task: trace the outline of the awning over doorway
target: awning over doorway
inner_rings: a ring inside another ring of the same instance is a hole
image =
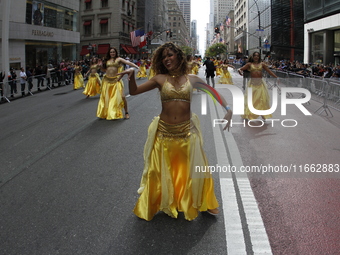
[[[83,44],[82,49],[80,53],[80,56],[83,56],[89,54],[88,45],[84,45]]]
[[[110,47],[110,44],[100,44],[99,43],[97,52],[98,56],[100,54],[107,54],[108,51]]]

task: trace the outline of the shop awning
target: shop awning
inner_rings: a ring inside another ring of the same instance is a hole
[[[110,47],[110,44],[100,44],[99,43],[97,52],[98,56],[100,54],[107,54],[108,51]]]
[[[92,0],[85,0],[85,3],[91,3]]]
[[[108,23],[108,19],[101,19],[100,24],[107,24]]]
[[[80,53],[80,56],[83,56],[89,54],[88,45],[84,45],[83,44],[82,49]]]
[[[82,24],[85,26],[90,26],[92,22],[93,21],[86,21]]]
[[[128,54],[131,54],[129,50],[126,45],[121,44],[122,49]]]
[[[134,47],[130,46],[126,46],[131,54],[138,54],[138,53]]]

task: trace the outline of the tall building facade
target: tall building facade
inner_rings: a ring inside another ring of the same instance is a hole
[[[327,64],[331,63],[340,64],[340,8],[339,1],[335,0],[326,0],[312,1],[304,0],[304,16],[305,20],[304,29],[304,63],[310,63]]]
[[[178,0],[180,10],[182,11],[184,20],[187,27],[190,32],[191,16],[191,0]]]
[[[253,0],[235,0],[234,20],[230,19],[233,24],[234,38],[234,43],[233,47],[230,47],[231,51],[233,48],[235,54],[237,57],[241,57],[244,55],[248,55],[248,47],[249,35],[251,34],[253,37],[253,32],[249,34],[248,27],[248,3],[252,1]]]
[[[216,24],[223,24],[225,21],[226,17],[231,10],[234,10],[234,0],[219,0],[215,1],[215,3],[217,5],[214,9],[216,10],[216,15],[215,13],[216,19]]]
[[[182,12],[176,0],[168,0],[168,18],[169,22],[168,23],[171,30],[171,35],[172,37],[168,39],[180,46],[191,46],[190,39],[190,35]]]
[[[130,32],[137,29],[137,2],[133,0],[104,0],[100,1],[84,0],[80,0],[80,37],[79,54],[81,57],[94,55],[104,56],[107,52],[110,46],[117,48],[121,56],[138,54],[138,47],[132,47],[130,36]]]
[[[34,1],[30,0],[26,1],[18,0],[2,0],[0,4],[2,14],[0,17],[2,24],[8,25],[8,38],[1,38],[1,44],[2,52],[6,51],[8,58],[1,55],[0,66],[4,66],[4,63],[17,70],[27,66],[34,68],[38,65],[46,65],[50,63],[56,64],[61,62],[63,59],[72,60],[77,59],[77,45],[80,40],[80,35],[78,31],[79,11],[79,1],[58,0],[44,1]],[[3,15],[6,11],[8,15]],[[2,48],[7,46],[7,50]]]

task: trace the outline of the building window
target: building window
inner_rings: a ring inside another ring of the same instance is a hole
[[[176,22],[173,22],[173,26],[176,27]]]
[[[85,0],[85,10],[90,10],[92,7],[92,0]]]
[[[90,21],[85,21],[83,25],[84,25],[84,35],[88,36],[91,35],[92,27],[92,22]]]
[[[125,9],[125,0],[122,0],[122,9]]]
[[[101,7],[103,8],[108,7],[108,0],[101,0]]]
[[[100,24],[100,30],[101,34],[107,34],[108,32],[108,19],[101,19]]]

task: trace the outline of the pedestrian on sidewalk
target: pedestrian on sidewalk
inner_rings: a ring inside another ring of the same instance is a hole
[[[11,98],[14,98],[14,94],[17,94],[17,82],[16,77],[17,79],[17,74],[15,72],[14,68],[10,68],[10,72],[8,74],[8,80],[11,90]]]
[[[23,98],[25,95],[25,89],[27,77],[26,72],[25,72],[23,67],[21,67],[20,76],[21,92]]]
[[[244,115],[240,116],[244,119],[249,120],[256,119],[260,116],[252,113],[249,109],[248,104],[248,99],[247,101],[248,96],[252,96],[252,102],[255,109],[260,110],[266,110],[270,109],[270,100],[267,85],[264,80],[262,71],[264,70],[268,72],[273,77],[277,78],[277,76],[268,68],[266,64],[262,62],[259,52],[254,52],[251,60],[247,64],[242,67],[238,69],[239,74],[242,75],[244,70],[248,70],[250,73],[250,79],[247,86],[252,88],[252,95],[248,95],[248,90],[246,91],[245,96],[244,102],[245,106]],[[270,118],[273,116],[271,114],[267,115],[261,116],[264,121],[268,118]]]
[[[176,45],[172,43],[165,43],[156,50],[153,56],[152,63],[156,76],[142,84],[137,86],[133,68],[118,74],[122,76],[128,74],[130,95],[137,95],[155,89],[159,89],[162,105],[161,114],[153,120],[148,130],[148,137],[144,149],[144,171],[138,192],[140,196],[133,211],[140,218],[150,221],[158,211],[162,211],[172,217],[177,218],[179,212],[183,212],[185,219],[191,221],[197,217],[199,211],[205,211],[215,215],[219,214],[218,203],[214,191],[214,183],[210,171],[197,171],[196,166],[209,167],[203,147],[203,143],[199,120],[196,114],[192,113],[190,107],[193,88],[197,88],[212,94],[227,111],[224,118],[229,122],[225,127],[229,129],[232,112],[224,99],[213,89],[197,76],[189,73],[187,60],[182,50]]]

